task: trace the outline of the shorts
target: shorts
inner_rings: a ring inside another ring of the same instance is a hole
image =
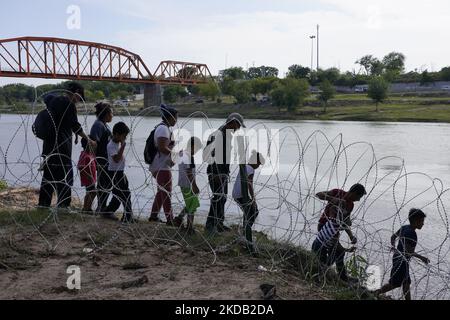
[[[389,283],[390,284],[395,287],[400,287],[404,284],[411,284],[411,280],[409,270],[409,262],[403,257],[394,257],[393,262],[393,266],[391,272],[391,277]]]
[[[185,209],[188,214],[195,214],[197,210],[200,206],[199,197],[192,190],[192,188],[181,188],[181,189],[185,203]]]

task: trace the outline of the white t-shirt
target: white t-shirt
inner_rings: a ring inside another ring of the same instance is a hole
[[[118,155],[120,148],[120,143],[115,143],[112,139],[108,144],[107,148],[109,167],[108,165],[108,170],[111,171],[115,172],[120,171],[124,171],[125,167],[125,156],[123,156],[121,161],[117,163],[113,160],[114,156]]]
[[[180,154],[179,169],[179,173],[178,186],[182,188],[191,188],[191,183],[188,177],[187,171],[190,169],[191,170],[194,177],[195,177],[196,171],[195,163],[192,163],[192,159],[186,151],[181,151]]]
[[[238,199],[242,198],[241,181],[240,169],[236,180],[234,185],[233,192],[233,197],[234,199]],[[255,174],[255,170],[252,166],[248,165],[246,165],[246,167],[247,177],[251,177],[250,176]]]
[[[166,171],[171,170],[171,166],[170,165],[171,161],[171,157],[170,155],[166,155],[159,152],[158,151],[152,163],[150,166],[150,170],[151,172]],[[154,144],[155,142],[155,146],[158,146],[158,139],[161,138],[166,138],[170,140],[171,136],[171,132],[168,126],[160,124],[156,129],[154,137],[155,137]]]

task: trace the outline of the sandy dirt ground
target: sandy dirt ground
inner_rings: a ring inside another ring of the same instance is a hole
[[[216,299],[257,300],[264,298],[260,286],[266,284],[276,285],[277,292],[276,299],[307,300],[327,299],[327,295],[305,281],[301,281],[296,273],[279,267],[272,271],[260,271],[262,265],[271,270],[268,259],[250,257],[240,245],[226,247],[234,236],[220,240],[205,238],[201,232],[189,237],[183,230],[145,222],[130,226],[75,213],[58,213],[32,210],[18,213],[13,210],[23,209],[24,202],[30,208],[35,204],[37,195],[35,190],[22,190],[15,193],[0,193],[0,299],[100,299],[157,300],[161,299],[178,300]],[[81,290],[68,290],[68,266],[78,266],[81,273]]]

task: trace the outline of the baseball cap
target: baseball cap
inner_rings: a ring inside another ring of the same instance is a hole
[[[233,121],[238,121],[241,125],[243,128],[247,128],[246,127],[244,123],[244,118],[241,114],[237,113],[233,113],[229,115],[227,119],[227,123],[229,123]]]

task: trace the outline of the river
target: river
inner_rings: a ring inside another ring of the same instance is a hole
[[[450,299],[448,286],[450,257],[449,226],[447,212],[450,208],[450,196],[446,190],[450,185],[450,124],[418,123],[331,122],[311,121],[269,121],[247,120],[247,130],[256,131],[270,143],[280,162],[277,171],[269,168],[261,170],[256,179],[256,189],[260,212],[255,228],[265,232],[274,238],[310,248],[314,239],[317,221],[324,204],[313,197],[316,192],[338,188],[348,189],[356,182],[364,183],[369,194],[355,205],[353,227],[359,242],[359,254],[367,258],[370,264],[380,266],[386,282],[388,279],[391,261],[389,249],[390,235],[406,222],[409,209],[415,207],[423,209],[428,216],[423,229],[418,231],[419,243],[416,250],[428,256],[432,262],[429,268],[416,261],[411,264],[414,293],[415,298]],[[0,175],[12,186],[38,186],[40,181],[39,168],[41,143],[33,135],[30,128],[33,118],[29,116],[0,115],[0,155],[4,160],[0,165]],[[127,172],[133,192],[133,205],[136,215],[142,218],[148,217],[154,194],[154,184],[142,159],[146,138],[159,120],[155,118],[129,117],[116,117],[113,122],[124,121],[132,127],[127,153]],[[220,127],[224,120],[210,119],[179,119],[178,128],[207,139],[207,129]],[[206,180],[206,165],[198,165],[199,185],[201,191],[201,206],[197,221],[204,221],[209,207],[209,191]],[[226,224],[239,224],[242,218],[237,206],[230,198],[227,204]],[[182,208],[182,196],[177,187],[173,200],[175,210],[179,212]],[[95,119],[91,116],[84,116],[83,121],[84,128],[89,128]],[[83,197],[83,191],[76,177],[74,191],[79,197]],[[80,146],[75,146],[72,158],[76,164],[80,151]],[[236,175],[238,167],[232,166],[232,180]],[[343,243],[348,244],[346,236],[342,235]],[[175,169],[174,178],[175,183],[178,175]]]

